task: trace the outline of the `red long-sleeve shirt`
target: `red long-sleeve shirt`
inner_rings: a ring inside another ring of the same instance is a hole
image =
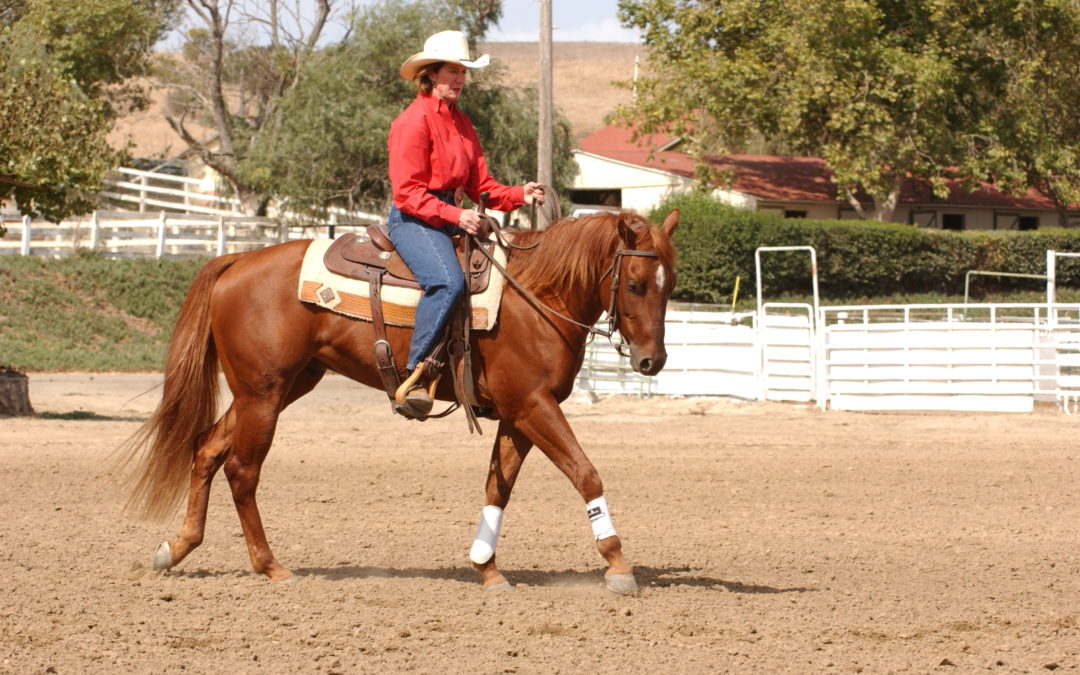
[[[421,94],[392,122],[389,138],[389,168],[394,204],[403,212],[414,216],[433,226],[458,223],[462,208],[440,201],[428,191],[452,191],[461,186],[474,203],[478,202],[480,193],[486,191],[490,193],[486,205],[500,211],[510,211],[524,203],[523,186],[503,186],[490,175],[476,132],[469,118],[456,107],[435,96]]]

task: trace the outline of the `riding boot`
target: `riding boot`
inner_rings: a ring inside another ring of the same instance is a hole
[[[408,377],[404,380],[395,393],[396,411],[405,416],[415,419],[425,419],[430,412],[434,404],[434,395],[441,375],[431,378],[428,372],[429,365],[426,361],[419,364]]]

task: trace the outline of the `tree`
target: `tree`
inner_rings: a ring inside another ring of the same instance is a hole
[[[168,23],[172,6],[169,0],[99,0],[91,4],[74,0],[38,0],[28,3],[17,0],[1,0],[0,5],[0,199],[13,197],[21,213],[59,220],[69,215],[91,210],[104,173],[115,165],[119,154],[107,145],[105,138],[117,113],[144,104],[141,90],[127,85],[129,78],[144,71],[150,48]]]
[[[282,122],[278,104],[285,95],[299,85],[304,64],[314,53],[331,14],[332,0],[313,0],[311,17],[304,16],[279,0],[248,5],[234,0],[186,0],[186,7],[202,26],[188,30],[182,58],[165,60],[160,74],[170,87],[172,112],[165,118],[182,140],[209,166],[226,180],[249,213],[262,214],[271,196],[259,192],[241,173],[240,166],[257,142],[273,143]],[[209,139],[197,138],[187,125],[190,115],[214,129],[213,145]],[[258,46],[242,45],[230,37],[235,28],[265,38],[265,44]]]
[[[981,133],[976,138],[982,152],[971,154],[970,174],[992,176],[997,183],[1018,194],[1033,186],[1052,200],[1058,213],[1058,225],[1069,226],[1069,207],[1080,202],[1080,78],[1080,5],[1064,1],[1018,2],[1011,12],[1002,14],[1000,36],[987,47],[994,50],[994,59],[1012,66],[1002,70],[992,112],[983,118]]]
[[[1022,68],[1028,53],[1005,53],[1015,12],[1035,0],[990,0],[978,3],[950,0],[755,3],[741,0],[621,0],[620,17],[625,24],[640,27],[650,52],[650,73],[637,84],[637,100],[619,113],[624,120],[637,123],[642,133],[668,129],[687,137],[700,160],[715,152],[738,151],[755,133],[784,144],[796,152],[824,158],[842,195],[862,217],[890,220],[907,177],[927,181],[942,196],[950,176],[972,183],[986,177],[973,172],[987,170],[987,121],[1002,113],[1002,86],[1014,69]]]

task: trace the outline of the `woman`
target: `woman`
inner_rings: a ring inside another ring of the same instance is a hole
[[[543,204],[544,196],[541,186],[534,182],[512,187],[500,184],[490,175],[472,122],[456,106],[466,79],[467,69],[487,66],[488,54],[471,61],[466,36],[459,31],[444,31],[427,38],[423,50],[404,61],[399,75],[417,85],[417,98],[393,121],[388,141],[393,201],[388,224],[389,235],[400,255],[414,273],[423,291],[416,309],[414,330],[407,362],[408,377],[395,396],[407,416],[422,418],[432,409],[434,386],[428,383],[423,362],[438,343],[450,313],[465,291],[464,278],[455,255],[451,235],[479,233],[481,214],[455,206],[454,191],[461,189],[477,204],[483,191],[489,193],[486,206],[506,212],[527,203]]]

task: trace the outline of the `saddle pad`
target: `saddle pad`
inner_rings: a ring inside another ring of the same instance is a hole
[[[324,253],[334,241],[330,239],[311,240],[303,261],[299,281],[298,296],[301,301],[317,305],[338,313],[365,320],[372,321],[368,282],[348,278],[328,271],[323,262]],[[381,289],[383,313],[386,324],[407,327],[414,326],[416,305],[422,294],[421,290],[383,285]],[[503,274],[493,267],[487,289],[481,293],[471,296],[471,330],[490,330],[495,326],[504,284]],[[493,256],[499,264],[505,266],[506,252],[496,245]]]

